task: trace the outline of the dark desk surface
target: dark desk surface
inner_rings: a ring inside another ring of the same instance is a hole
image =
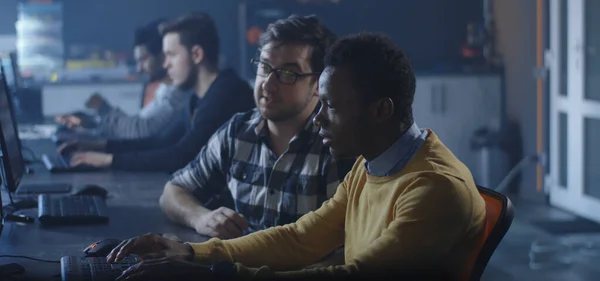
[[[96,241],[107,238],[113,238],[124,239],[151,232],[156,233],[171,233],[177,235],[181,240],[201,242],[208,238],[197,234],[192,230],[171,223],[161,211],[158,205],[158,200],[164,185],[169,178],[169,174],[157,173],[137,173],[109,171],[85,173],[49,174],[42,164],[31,165],[35,173],[24,176],[22,184],[55,182],[56,183],[72,183],[73,191],[87,184],[95,184],[106,188],[109,192],[106,202],[110,213],[110,219],[109,224],[89,226],[76,226],[45,228],[41,228],[38,222],[27,224],[18,224],[14,222],[6,222],[0,237],[0,255],[21,255],[44,259],[57,260],[66,255],[81,255],[84,248]],[[51,264],[23,259],[0,258],[0,265],[15,262],[27,267],[27,279],[47,279],[54,275],[60,274],[60,264]],[[48,140],[37,140],[35,141],[24,141],[23,144],[33,149],[38,156],[42,153],[55,149],[54,145]],[[36,217],[38,209],[31,209],[16,212]],[[2,196],[5,205],[9,202],[8,195],[3,189]]]

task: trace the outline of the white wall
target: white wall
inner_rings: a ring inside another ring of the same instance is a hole
[[[510,118],[515,120],[520,124],[523,138],[523,155],[531,155],[536,154],[536,81],[533,75],[536,64],[536,0],[495,0],[494,4],[500,52],[503,53],[506,70],[507,111]],[[536,165],[528,165],[523,174],[520,189],[520,195],[524,198],[543,201],[544,195],[536,191]]]

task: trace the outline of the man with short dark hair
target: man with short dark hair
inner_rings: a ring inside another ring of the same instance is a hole
[[[196,280],[210,278],[226,280],[248,280],[254,278],[271,278],[287,280],[330,280],[338,278],[359,277],[364,280],[387,276],[391,280],[416,280],[403,278],[410,276],[425,280],[466,280],[483,234],[485,218],[485,204],[467,167],[455,157],[431,129],[419,129],[413,120],[411,106],[415,90],[415,77],[408,58],[385,35],[361,34],[343,38],[332,47],[325,59],[326,67],[319,80],[319,94],[322,106],[314,120],[334,156],[361,156],[338,188],[335,195],[316,211],[307,214],[294,223],[272,228],[233,240],[212,239],[204,243],[181,243],[155,235],[148,235],[125,241],[110,253],[107,261],[112,262],[132,253],[156,259],[144,261],[132,267],[120,277],[129,280],[144,280],[149,277],[161,278],[177,276],[180,280]],[[345,247],[345,264],[321,268],[297,269],[316,261],[343,243]],[[186,272],[188,279],[176,275],[180,272]]]
[[[213,20],[205,13],[195,13],[183,17],[162,26],[161,33],[163,37],[164,65],[174,85],[180,90],[196,92],[181,111],[178,120],[172,120],[172,125],[157,137],[129,140],[76,141],[64,144],[58,149],[95,150],[104,150],[108,153],[94,152],[76,152],[71,159],[71,166],[83,164],[99,167],[109,167],[113,169],[172,172],[183,167],[192,160],[216,130],[236,113],[246,111],[254,108],[251,89],[248,83],[239,78],[232,69],[219,71],[219,39]]]
[[[159,31],[159,26],[166,20],[160,19],[140,27],[135,30],[133,54],[137,64],[137,72],[146,76],[149,80],[145,87],[145,100],[142,108],[136,115],[128,115],[117,107],[111,105],[99,94],[92,95],[85,105],[96,111],[98,118],[89,118],[85,121],[92,121],[101,136],[113,138],[141,138],[153,136],[164,130],[188,103],[192,93],[188,91],[181,91],[172,86],[166,71],[162,66],[164,61],[162,50],[162,37]],[[79,117],[73,115],[57,116],[56,121],[71,127],[81,125],[84,121]]]
[[[336,37],[314,16],[302,17],[292,16],[270,24],[260,39],[260,51],[253,63],[256,76],[254,91],[256,110],[238,114],[214,135],[195,160],[185,168],[175,173],[164,189],[160,202],[162,209],[172,220],[193,228],[200,234],[227,239],[273,226],[294,222],[301,216],[316,209],[335,192],[336,187],[353,164],[354,159],[337,161],[331,156],[311,121],[318,109],[317,79],[323,68],[323,56]],[[218,200],[230,195],[234,200],[234,207],[220,206]]]

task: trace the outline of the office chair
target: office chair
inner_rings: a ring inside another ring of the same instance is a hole
[[[492,255],[512,224],[514,213],[512,203],[508,197],[500,193],[484,187],[478,186],[477,187],[486,204],[486,218],[484,234],[479,243],[479,251],[474,257],[474,261],[468,279],[470,281],[479,281]]]

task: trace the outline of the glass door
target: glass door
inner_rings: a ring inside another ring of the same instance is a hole
[[[551,204],[600,223],[600,31],[600,18],[593,13],[600,10],[600,1],[592,0],[550,0],[550,47],[551,51],[550,76],[550,173],[546,179],[546,188],[549,193]]]

